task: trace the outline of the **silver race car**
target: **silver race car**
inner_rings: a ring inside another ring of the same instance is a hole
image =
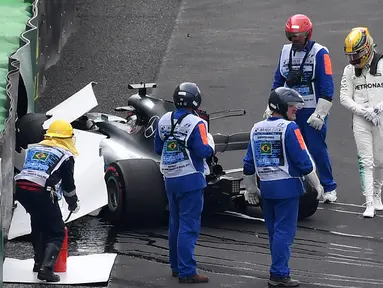
[[[147,94],[147,89],[156,87],[155,83],[129,84],[128,89],[137,90],[137,93],[130,96],[127,101],[127,106],[114,108],[116,112],[123,113],[124,117],[106,113],[92,112],[87,111],[75,119],[70,118],[72,125],[76,129],[102,135],[106,137],[100,142],[99,150],[104,160],[104,178],[107,190],[107,203],[102,210],[114,224],[136,222],[144,218],[154,222],[164,222],[167,218],[167,199],[165,191],[163,178],[159,168],[160,157],[154,151],[154,137],[159,118],[168,111],[173,111],[175,107],[171,101],[155,98]],[[207,177],[208,185],[204,191],[205,199],[204,213],[212,213],[228,211],[233,211],[246,214],[249,205],[243,197],[244,189],[241,184],[242,178],[227,172],[219,163],[218,154],[227,152],[247,149],[249,138],[249,133],[236,133],[231,135],[213,134],[216,145],[216,155],[207,161],[211,172]],[[44,130],[43,125],[50,117],[49,113],[29,113],[20,118],[16,123],[17,130],[16,141],[16,152],[27,148],[28,144],[39,142],[43,138]],[[307,192],[301,199],[300,204],[299,219],[303,219],[311,216],[316,212],[319,202],[316,198],[316,194],[309,185],[305,183]],[[206,120],[209,124],[225,117],[232,117],[244,115],[246,111],[239,109],[208,113],[202,110],[197,111],[200,117]]]

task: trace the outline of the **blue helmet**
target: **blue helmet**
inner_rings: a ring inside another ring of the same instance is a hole
[[[173,94],[173,98],[175,106],[178,108],[191,108],[194,110],[198,109],[202,101],[201,94],[201,92],[199,88],[195,83],[187,82],[183,82],[177,86]]]
[[[280,114],[286,119],[288,120],[287,114],[288,106],[290,105],[297,106],[298,109],[301,109],[304,105],[304,101],[301,95],[295,90],[290,88],[284,87],[279,87],[271,91],[271,93],[269,97],[268,104],[271,111],[274,111]]]

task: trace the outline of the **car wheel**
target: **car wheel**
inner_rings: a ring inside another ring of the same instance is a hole
[[[108,196],[108,215],[113,222],[120,221],[118,220],[122,219],[124,208],[124,197],[125,185],[124,181],[123,176],[118,166],[113,163],[107,167],[104,179],[105,178]]]
[[[154,161],[150,159],[128,159],[126,160],[121,160],[111,163],[108,167],[105,174],[105,178],[108,194],[108,213],[112,221],[116,223],[132,224],[136,222],[153,224],[158,223],[164,223],[167,219],[166,204],[167,206],[167,198],[165,190],[163,177],[160,172],[159,165]]]
[[[39,113],[29,113],[16,120],[15,124],[16,132],[16,148],[15,146],[16,151],[20,152],[22,148],[26,149],[29,144],[37,143],[43,140],[45,131],[42,126],[45,121],[49,119],[45,114]]]
[[[307,181],[303,181],[306,188],[306,193],[302,196],[300,198],[298,217],[298,220],[302,220],[310,217],[316,213],[319,204],[319,200],[316,199],[317,195],[316,191],[309,185]],[[259,188],[260,183],[259,179],[257,176],[257,182]],[[260,206],[262,210],[261,200],[260,198]]]
[[[319,200],[315,199],[317,198],[317,194],[315,190],[305,181],[304,183],[306,187],[306,193],[300,198],[299,209],[298,220],[302,220],[310,217],[316,213],[319,204]]]

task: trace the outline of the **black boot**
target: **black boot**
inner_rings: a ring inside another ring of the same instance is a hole
[[[268,287],[297,287],[301,284],[300,283],[298,280],[294,280],[289,277],[291,276],[283,277],[276,277],[270,276],[270,278],[268,282]]]
[[[37,277],[40,280],[44,280],[48,282],[59,282],[60,280],[60,276],[53,273],[53,268],[60,252],[60,247],[59,247],[52,243],[48,243],[45,252],[45,254],[43,262],[39,271]]]
[[[32,244],[34,252],[34,263],[33,272],[38,272],[40,268],[44,258],[44,245],[42,237],[42,235],[41,233],[33,237]]]
[[[43,255],[42,255],[37,252],[37,254],[35,251],[34,260],[33,272],[38,272],[41,267],[41,266],[43,259]]]

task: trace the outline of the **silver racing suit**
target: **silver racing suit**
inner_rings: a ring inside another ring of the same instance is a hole
[[[341,82],[340,95],[340,103],[353,113],[353,133],[357,149],[362,190],[363,194],[366,198],[367,208],[365,214],[375,213],[375,210],[383,210],[383,206],[381,203],[381,189],[383,182],[383,112],[383,73],[383,58],[378,63],[376,76],[370,74],[369,69],[372,58],[367,66],[364,67],[360,76],[356,77],[354,67],[350,64],[345,67]]]

